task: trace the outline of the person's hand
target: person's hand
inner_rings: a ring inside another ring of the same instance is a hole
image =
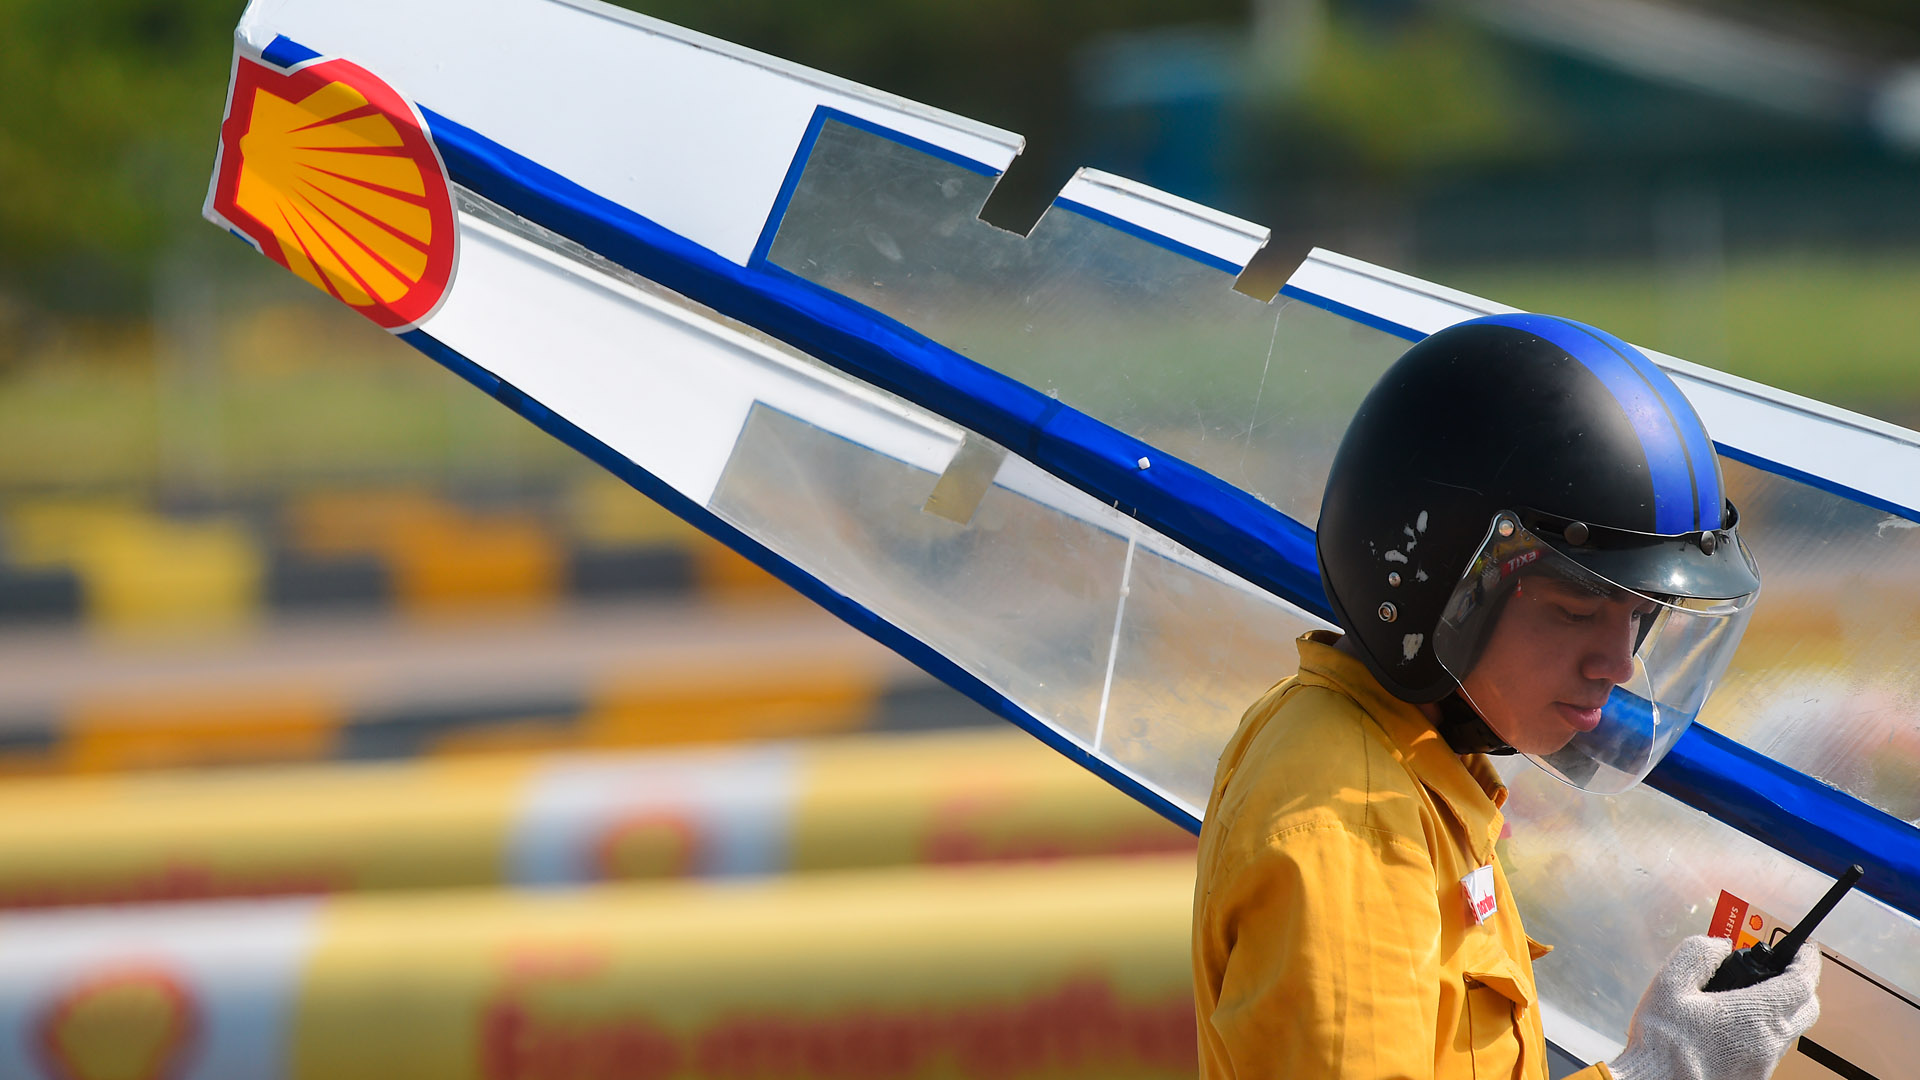
[[[1810,942],[1802,945],[1785,972],[1750,987],[1708,994],[1702,988],[1732,951],[1729,940],[1696,935],[1681,942],[1647,988],[1631,1020],[1627,1047],[1609,1066],[1616,1080],[1765,1080],[1798,1038],[1818,1019],[1820,1008],[1816,992],[1820,967],[1819,949]]]

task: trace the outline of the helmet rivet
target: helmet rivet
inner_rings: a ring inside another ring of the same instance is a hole
[[[1398,587],[1402,582],[1402,576],[1396,571],[1388,573],[1387,580],[1390,587]]]
[[[1511,537],[1515,531],[1515,524],[1512,519],[1503,516],[1498,521],[1496,527],[1496,531],[1499,536],[1503,538]]]
[[[1699,539],[1699,545],[1704,554],[1713,555],[1717,547],[1718,539],[1715,533],[1709,530],[1702,530]]]
[[[1389,602],[1383,602],[1378,609],[1378,616],[1384,622],[1390,623],[1396,620],[1397,616],[1397,609],[1393,603]]]
[[[1567,542],[1576,546],[1585,544],[1589,537],[1589,527],[1584,523],[1575,521],[1569,524],[1564,530],[1563,535]]]

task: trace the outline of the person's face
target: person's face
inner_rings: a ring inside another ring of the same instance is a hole
[[[1469,699],[1496,733],[1520,752],[1544,755],[1560,750],[1579,733],[1592,730],[1601,720],[1601,708],[1613,687],[1630,679],[1634,671],[1632,655],[1641,619],[1653,617],[1657,605],[1635,595],[1601,596],[1568,582],[1538,576],[1522,581],[1507,602],[1477,663],[1462,684]]]

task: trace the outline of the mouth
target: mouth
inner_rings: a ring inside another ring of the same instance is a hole
[[[1562,702],[1556,702],[1555,707],[1562,719],[1578,732],[1584,733],[1594,730],[1601,720],[1602,711],[1600,706],[1584,707]]]

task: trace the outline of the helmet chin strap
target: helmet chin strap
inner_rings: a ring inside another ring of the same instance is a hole
[[[1494,731],[1457,690],[1436,702],[1441,717],[1435,727],[1456,754],[1484,753],[1491,755],[1510,755],[1518,752]]]

